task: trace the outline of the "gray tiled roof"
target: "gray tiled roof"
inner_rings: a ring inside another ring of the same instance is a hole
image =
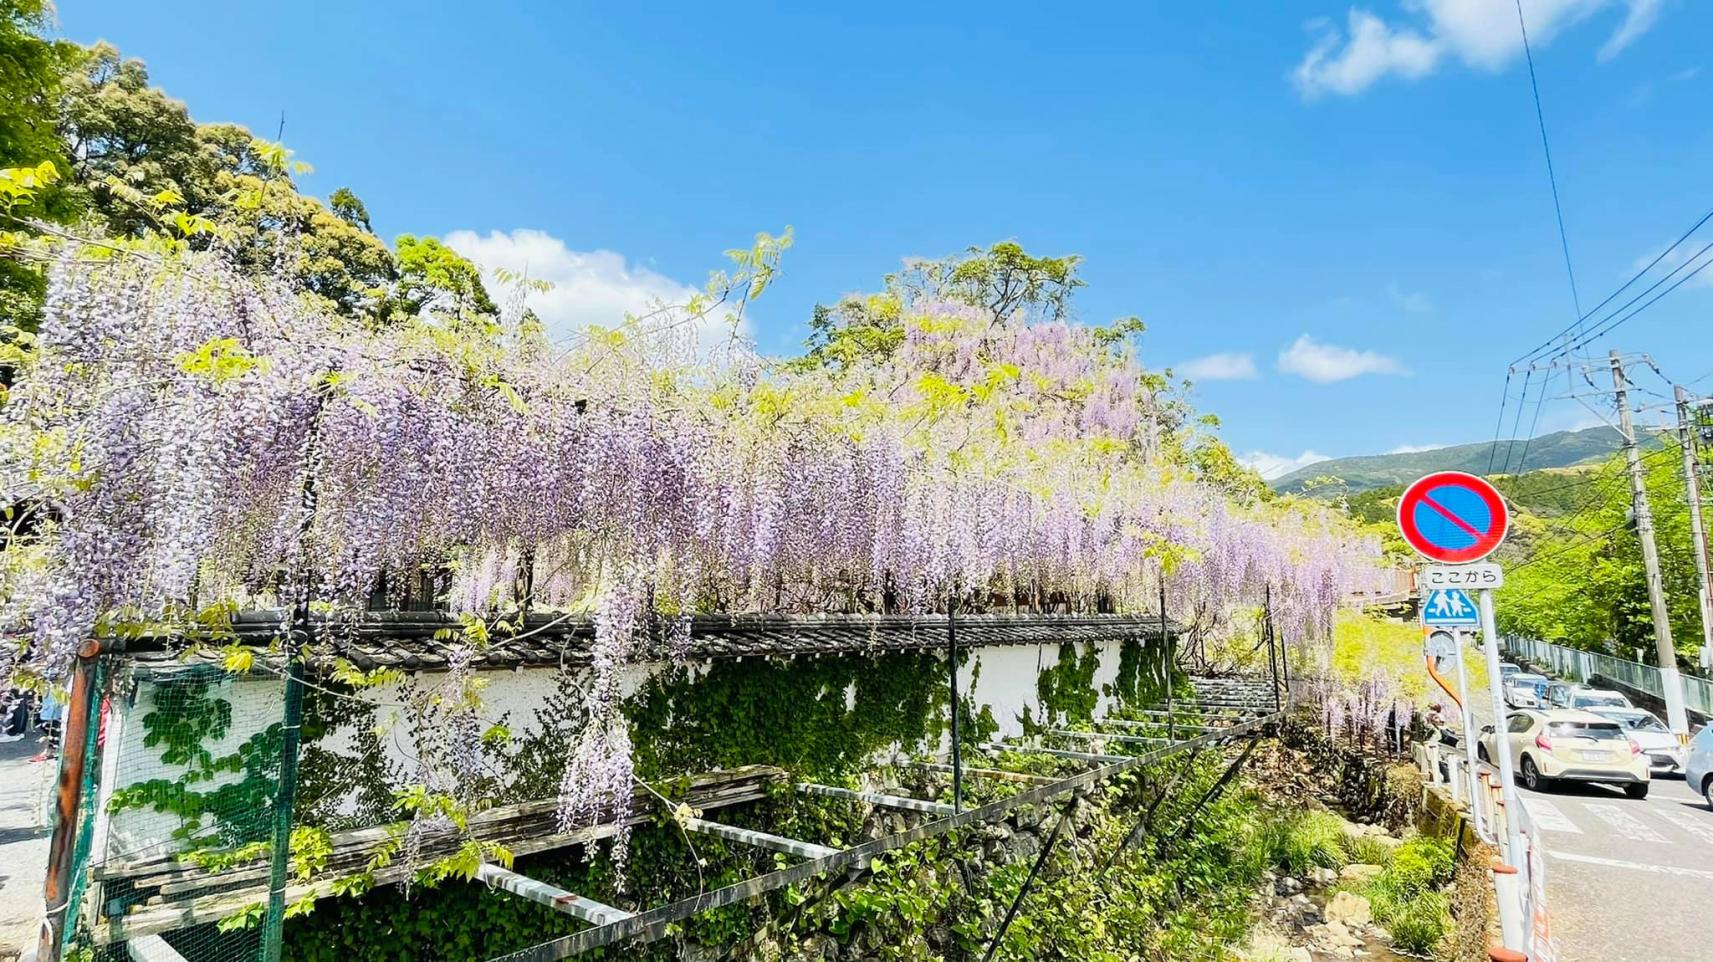
[[[751,615],[747,616],[697,616],[692,619],[687,655],[699,659],[756,656],[943,649],[947,643],[945,615]],[[374,612],[357,621],[317,621],[318,647],[349,659],[361,668],[392,667],[423,670],[443,667],[460,634],[458,619],[441,612]],[[986,614],[957,616],[956,627],[959,647],[1053,644],[1157,637],[1161,629],[1159,616]],[[477,659],[477,667],[489,668],[587,663],[594,627],[588,618],[534,613],[515,637],[495,633]],[[272,611],[241,614],[233,626],[239,638],[262,646],[280,634],[280,616]],[[145,662],[170,658],[177,646],[165,637],[130,642],[127,653]],[[665,653],[665,623],[654,624],[643,658]],[[1168,619],[1164,629],[1174,635],[1183,633],[1183,625]]]

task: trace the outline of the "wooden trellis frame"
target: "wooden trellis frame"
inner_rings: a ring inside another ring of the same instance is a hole
[[[1175,754],[1254,734],[1282,719],[1283,709],[1272,707],[1272,687],[1265,682],[1248,681],[1238,686],[1222,686],[1221,701],[1233,695],[1265,704],[1265,709],[1245,707],[1236,722],[1130,756],[1101,755],[1010,743],[990,743],[989,749],[1046,754],[1088,762],[1098,766],[1077,774],[1028,788],[1010,797],[957,813],[941,802],[803,783],[796,786],[803,793],[857,799],[879,807],[941,815],[936,819],[892,835],[818,857],[715,890],[643,911],[490,960],[494,962],[552,962],[623,941],[650,942],[666,936],[669,926],[697,914],[764,895],[769,892],[836,871],[863,868],[872,858],[907,845],[981,823],[999,821],[1015,808],[1039,804],[1114,777],[1133,768],[1158,762]],[[1192,710],[1223,711],[1224,705],[1204,703],[1199,697],[1179,703]],[[975,775],[979,770],[964,768],[964,775]],[[1098,733],[1078,733],[1100,738]]]
[[[1125,712],[1148,720],[1102,718],[1093,724],[1125,732],[1054,729],[1042,733],[1057,740],[1094,740],[1147,747],[1138,755],[1109,754],[1010,740],[981,746],[984,751],[1049,755],[1090,765],[1087,770],[1059,779],[993,767],[961,767],[963,776],[1009,781],[1029,786],[1013,796],[964,811],[934,800],[806,783],[795,785],[799,793],[845,798],[875,806],[930,816],[930,820],[898,833],[845,849],[727,825],[700,817],[689,819],[685,830],[803,859],[797,864],[709,892],[638,912],[613,907],[498,866],[483,864],[477,877],[500,893],[537,902],[590,924],[584,930],[491,960],[495,962],[549,962],[622,941],[649,942],[663,937],[672,923],[828,873],[863,868],[877,855],[976,824],[1000,820],[1016,808],[1045,802],[1182,752],[1253,735],[1281,719],[1272,679],[1221,680],[1197,678],[1197,696]],[[147,962],[174,962],[176,955],[161,934],[230,917],[259,898],[262,867],[214,874],[166,861],[98,869],[96,879],[140,881],[173,894],[214,889],[214,894],[109,920],[93,932],[97,944],[124,942],[129,957]],[[552,800],[542,800],[485,812],[478,835],[504,841],[519,855],[590,842],[611,835],[618,826],[600,823],[563,834],[534,831],[533,826],[557,807]],[[764,766],[693,777],[686,803],[702,812],[765,797],[769,785],[784,779],[783,771]],[[379,840],[378,828],[336,835],[334,867],[326,877],[287,890],[289,900],[330,895],[339,878],[353,871],[366,847]],[[919,761],[913,767],[951,774],[954,765]],[[396,870],[376,874],[380,885],[398,881]],[[1186,737],[1131,734],[1169,729]]]

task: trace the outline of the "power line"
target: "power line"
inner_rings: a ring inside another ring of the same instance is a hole
[[[1575,330],[1578,324],[1600,311],[1647,274],[1713,218],[1713,209],[1709,209],[1670,245],[1597,304],[1581,315],[1578,319],[1512,362],[1513,366],[1535,359],[1544,351]],[[1693,256],[1686,259],[1686,263],[1695,260]]]
[[[1570,345],[1566,350],[1573,350],[1611,332],[1618,327],[1627,322],[1679,287],[1699,274],[1713,264],[1713,258],[1709,258],[1667,288],[1632,311],[1608,323],[1601,322],[1604,326],[1597,327],[1579,336],[1578,341]],[[1650,290],[1693,262],[1693,257],[1699,257],[1708,250],[1713,249],[1712,242],[1695,255],[1648,289]],[[1613,316],[1609,314],[1608,321]]]
[[[1564,259],[1571,290],[1575,312],[1580,325],[1582,315],[1556,178],[1550,148],[1532,52],[1529,42],[1521,0],[1517,0],[1516,5],[1526,58],[1533,97],[1554,206]]]

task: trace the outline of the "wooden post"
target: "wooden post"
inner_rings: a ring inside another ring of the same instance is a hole
[[[297,594],[288,625],[285,652],[288,660],[284,691],[279,779],[274,797],[269,895],[262,936],[263,962],[280,962],[283,951],[283,923],[301,735],[307,651],[312,635],[310,600],[312,585],[309,562],[301,556],[318,508],[317,472],[319,468],[321,415],[328,395],[330,382],[324,379],[318,390],[305,445],[304,476],[300,492],[301,511],[297,535],[299,569],[295,574]]]
[[[1268,649],[1272,691],[1275,712],[1280,708],[1280,676],[1271,613],[1271,587],[1270,582],[1266,585],[1264,612],[1264,631]]]
[[[1167,629],[1165,572],[1162,564],[1160,570],[1159,593],[1159,607],[1160,633],[1166,664],[1166,688],[1168,737],[1175,737],[1175,727],[1173,715],[1173,692],[1175,668],[1175,655],[1173,651],[1173,640]]]
[[[950,667],[951,719],[951,748],[953,791],[953,813],[962,811],[962,765],[960,727],[959,717],[961,708],[958,682],[958,648],[956,638],[956,616],[958,584],[955,578],[948,593],[947,616],[947,633]]]
[[[80,647],[74,667],[60,737],[61,761],[56,788],[53,826],[43,891],[47,911],[37,950],[37,962],[59,962],[62,953],[78,838],[80,833],[82,794],[96,728],[91,728],[91,716],[96,713],[101,694],[95,690],[100,644],[90,639]]]

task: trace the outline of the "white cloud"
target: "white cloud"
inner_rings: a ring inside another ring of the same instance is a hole
[[[1408,376],[1411,372],[1394,358],[1374,352],[1318,343],[1305,333],[1278,356],[1277,369],[1286,373],[1295,374],[1315,383],[1332,383],[1368,374]]]
[[[1318,23],[1319,36],[1291,75],[1301,95],[1310,99],[1325,94],[1355,95],[1390,74],[1413,80],[1431,74],[1445,59],[1454,58],[1473,68],[1492,71],[1506,66],[1524,51],[1515,5],[1501,0],[1411,0],[1404,5],[1414,19],[1414,23],[1389,23],[1365,9],[1352,8],[1344,32],[1324,22]],[[1624,20],[1599,49],[1598,60],[1609,60],[1657,23],[1663,0],[1525,0],[1523,5],[1531,43],[1543,47],[1560,31],[1610,7],[1621,6],[1627,11]]]
[[[1266,480],[1272,480],[1313,463],[1328,460],[1328,457],[1311,450],[1307,450],[1294,457],[1274,454],[1262,451],[1253,451],[1238,456],[1239,461],[1254,469]]]
[[[662,305],[681,305],[700,292],[695,288],[628,260],[620,253],[608,250],[579,251],[570,249],[562,240],[540,230],[519,229],[508,232],[492,231],[485,235],[467,230],[455,230],[446,235],[443,242],[491,274],[496,269],[503,269],[552,284],[551,290],[531,294],[528,303],[545,324],[550,337],[561,338],[580,331],[592,324],[611,326],[621,323],[626,313],[643,314]],[[730,329],[710,317],[706,325],[723,333]],[[504,295],[494,290],[496,300]]]
[[[1255,378],[1258,374],[1253,356],[1248,353],[1216,353],[1186,361],[1178,367],[1179,373],[1193,380],[1209,381],[1216,380],[1242,380]]]
[[[1417,445],[1403,444],[1405,445],[1399,445],[1387,451],[1386,454],[1401,454],[1418,453],[1437,450],[1446,446],[1439,444]]]
[[[1603,63],[1613,58],[1632,42],[1650,29],[1657,20],[1663,4],[1662,0],[1630,0],[1625,20],[1618,30],[1601,46],[1596,58]]]
[[[1713,267],[1703,267],[1713,261],[1713,256],[1698,253],[1706,246],[1685,242],[1673,248],[1668,245],[1657,251],[1639,256],[1633,260],[1625,280],[1653,264],[1647,276],[1641,278],[1619,299],[1603,310],[1609,312],[1626,306],[1631,297],[1645,293],[1658,281],[1660,286],[1651,295],[1681,282],[1684,288],[1713,288]]]
[[[1300,92],[1307,98],[1325,93],[1352,94],[1359,92],[1390,72],[1413,78],[1430,73],[1437,64],[1440,54],[1439,46],[1420,34],[1407,30],[1395,31],[1374,15],[1363,10],[1351,9],[1348,38],[1333,29],[1327,29],[1294,71],[1294,78]]]
[[[1431,312],[1431,303],[1425,293],[1402,290],[1397,283],[1393,282],[1388,287],[1388,293],[1392,301],[1401,309],[1411,314],[1425,314]]]

